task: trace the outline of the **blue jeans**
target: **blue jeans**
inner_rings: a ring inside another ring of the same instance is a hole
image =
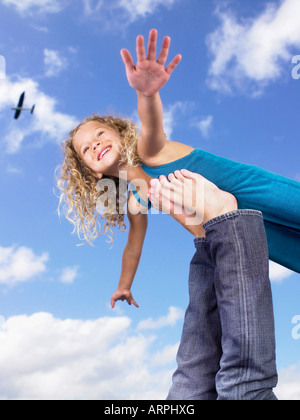
[[[237,210],[210,220],[204,226],[207,237],[195,239],[196,252],[191,262],[189,284],[190,302],[186,313],[181,342],[177,357],[178,368],[173,376],[173,382],[167,400],[276,400],[273,390],[277,383],[273,305],[269,275],[269,259],[266,235],[261,212],[254,210]]]

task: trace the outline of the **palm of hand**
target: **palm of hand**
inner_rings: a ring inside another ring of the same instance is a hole
[[[165,71],[164,67],[156,62],[145,61],[141,63],[137,63],[135,67],[135,73],[128,75],[128,80],[131,87],[143,93],[147,96],[152,96],[156,92],[160,90],[169,79],[170,76]]]
[[[151,96],[160,90],[169,79],[172,72],[179,63],[181,59],[181,55],[177,55],[166,68],[164,66],[168,56],[170,43],[170,37],[164,37],[162,48],[157,61],[156,57],[157,32],[153,30],[149,34],[148,57],[146,55],[143,36],[139,36],[137,39],[137,64],[133,65],[133,60],[128,50],[123,49],[121,52],[122,58],[125,65],[128,81],[131,87],[147,96]]]

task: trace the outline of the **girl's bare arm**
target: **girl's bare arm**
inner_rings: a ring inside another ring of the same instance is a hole
[[[111,299],[111,303],[112,309],[115,305],[116,301],[120,300],[124,301],[125,299],[130,305],[132,304],[138,307],[138,305],[133,298],[131,291],[131,289],[141,256],[148,223],[148,218],[147,214],[139,214],[133,215],[128,210],[128,217],[130,224],[128,240],[123,253],[122,264],[122,268],[118,287]],[[132,195],[132,192],[129,193],[129,199]]]
[[[164,38],[161,50],[158,59],[156,59],[157,41],[157,31],[153,29],[149,33],[148,54],[146,54],[144,39],[141,35],[137,37],[136,47],[137,53],[137,64],[134,65],[132,57],[129,51],[124,48],[121,52],[122,58],[125,65],[128,81],[131,87],[137,91],[138,99],[138,113],[142,124],[141,137],[138,146],[138,153],[142,160],[153,157],[162,150],[166,142],[166,138],[163,126],[163,108],[159,93],[159,91],[169,79],[171,74],[181,60],[181,55],[177,55],[165,69],[165,64],[169,53],[170,41],[169,37]]]

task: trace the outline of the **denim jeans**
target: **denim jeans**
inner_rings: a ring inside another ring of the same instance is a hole
[[[167,400],[276,400],[273,390],[277,383],[273,305],[269,275],[269,259],[266,235],[261,212],[254,210],[237,210],[210,220],[204,226],[207,237],[195,239],[196,252],[191,262],[189,284],[190,301],[186,313],[181,342],[177,357],[178,368],[173,376],[173,382]]]

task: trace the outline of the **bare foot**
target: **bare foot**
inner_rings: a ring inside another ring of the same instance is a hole
[[[151,188],[149,191],[148,197],[150,200],[153,207],[172,217],[196,237],[205,237],[205,231],[202,227],[203,221],[203,207],[202,203],[198,203],[198,207],[200,210],[197,217],[190,218],[191,215],[195,214],[195,207],[187,204],[194,199],[190,197],[193,193],[192,180],[186,179],[178,172],[178,173],[169,175],[169,182],[165,176],[161,176],[159,179],[153,179],[151,182]],[[201,194],[198,194],[201,200]],[[195,199],[193,204],[196,204]],[[180,175],[181,175],[181,179],[179,179]]]
[[[186,170],[181,170],[169,175],[168,179],[163,176],[158,180],[151,180],[151,188],[148,195],[154,207],[170,215],[197,237],[206,235],[202,227],[207,221],[226,213],[237,209],[237,202],[234,196],[226,192],[221,190],[215,185],[200,175]]]

